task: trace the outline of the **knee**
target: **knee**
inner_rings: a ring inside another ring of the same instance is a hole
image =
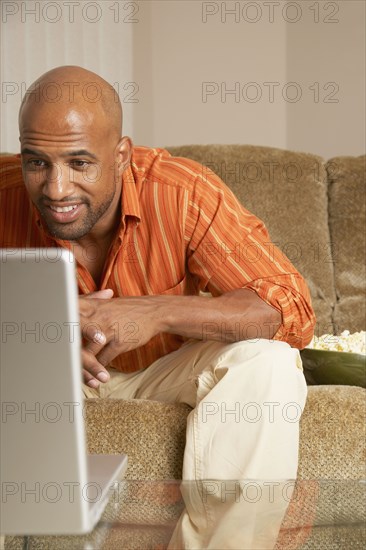
[[[303,410],[306,398],[306,384],[302,371],[298,368],[300,359],[298,350],[290,347],[287,343],[278,341],[261,340],[244,341],[228,344],[213,342],[208,346],[211,353],[209,361],[205,362],[205,368],[199,373],[197,388],[198,402],[210,391],[216,388],[215,400],[220,398],[219,390],[225,393],[225,399],[229,399],[234,403],[239,402],[272,403],[277,406],[281,403],[296,407],[296,410]]]
[[[287,370],[288,369],[294,370],[295,369],[303,371],[301,358],[299,350],[291,347],[288,343],[282,341],[272,340],[262,340],[264,343],[258,353],[263,357],[263,360],[270,368]]]
[[[261,339],[256,341],[243,341],[225,346],[214,368],[214,375],[217,382],[227,375],[231,382],[246,391],[250,388],[260,387],[269,394],[274,392],[288,395],[306,394],[306,384],[302,369],[302,365],[299,350],[292,348],[285,342]]]

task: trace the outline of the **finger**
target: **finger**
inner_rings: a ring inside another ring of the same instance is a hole
[[[99,381],[92,376],[89,372],[84,369],[83,368],[82,372],[84,384],[88,385],[90,387],[95,388],[99,387],[100,383]]]
[[[112,289],[104,289],[102,290],[93,292],[82,296],[88,299],[110,299],[112,298],[114,293]]]
[[[91,353],[95,356],[97,356],[99,352],[100,353],[104,346],[105,345],[94,341],[90,342],[89,341],[85,341],[83,344],[83,348],[87,351]]]
[[[96,358],[92,353],[82,348],[82,362],[84,370],[95,379],[99,380],[101,382],[107,382],[110,377],[108,372],[105,368]],[[90,384],[90,378],[89,381]]]
[[[103,365],[107,365],[116,357],[121,353],[121,350],[117,350],[113,344],[112,342],[103,347],[103,348],[97,355],[96,357],[99,363]]]
[[[85,324],[82,328],[82,337],[89,342],[93,344],[100,349],[106,344],[107,340],[105,335],[100,328],[97,323],[90,322]]]

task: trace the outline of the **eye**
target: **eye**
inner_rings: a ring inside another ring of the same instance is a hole
[[[74,167],[83,169],[89,166],[89,162],[81,160],[72,160],[70,164]]]
[[[27,166],[29,166],[31,168],[44,168],[46,165],[46,161],[39,159],[29,159],[27,162]]]

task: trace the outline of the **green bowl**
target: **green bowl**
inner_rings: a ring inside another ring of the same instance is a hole
[[[357,353],[330,351],[306,348],[300,351],[304,369],[304,373],[306,380],[309,385],[343,385],[358,386],[366,388],[366,356]]]

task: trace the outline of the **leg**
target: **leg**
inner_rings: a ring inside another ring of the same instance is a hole
[[[170,544],[170,549],[256,549],[273,548],[293,490],[293,483],[288,481],[296,478],[298,458],[299,422],[306,398],[306,384],[300,366],[299,352],[284,343],[265,340],[249,341],[228,345],[215,342],[199,344],[204,352],[195,366],[197,390],[197,405],[189,417],[187,427],[187,441],[184,459],[182,492],[186,503],[186,510],[181,517]],[[192,480],[203,480],[197,484]]]
[[[240,342],[228,345],[218,342],[189,342],[175,352],[157,361],[146,370],[132,375],[115,374],[111,382],[103,387],[101,397],[141,398],[185,402],[196,408],[188,416],[186,449],[184,459],[182,492],[186,503],[186,510],[181,517],[170,544],[171,549],[249,549],[274,547],[280,525],[289,502],[291,488],[286,493],[286,499],[277,496],[273,499],[274,488],[283,489],[288,481],[296,478],[298,454],[299,422],[306,398],[306,386],[300,366],[299,352],[282,342],[260,340]],[[252,492],[260,493],[259,501]]]

